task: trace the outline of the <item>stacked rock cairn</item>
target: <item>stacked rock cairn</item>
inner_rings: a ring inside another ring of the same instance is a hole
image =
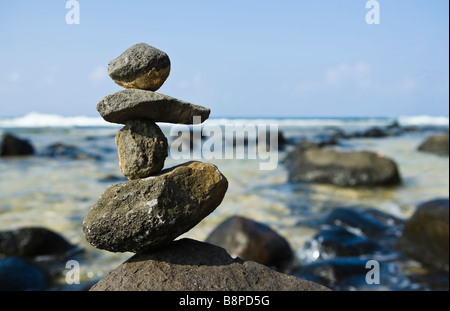
[[[117,58],[108,63],[108,73],[114,82],[126,88],[105,97],[97,104],[97,110],[106,121],[125,125],[116,135],[115,141],[118,148],[119,166],[128,181],[109,186],[90,210],[83,221],[83,231],[88,242],[96,248],[113,252],[148,252],[168,244],[184,233],[190,230],[219,206],[228,188],[228,181],[214,164],[193,161],[163,170],[165,160],[168,155],[168,140],[155,122],[182,124],[193,124],[195,116],[199,116],[203,123],[209,116],[210,110],[204,107],[188,103],[157,92],[170,74],[170,60],[166,53],[144,43],[140,43],[129,48]]]

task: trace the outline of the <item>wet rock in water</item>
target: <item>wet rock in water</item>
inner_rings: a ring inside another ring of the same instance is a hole
[[[267,266],[271,266],[281,268],[292,260],[293,254],[288,242],[284,238],[267,226],[261,223],[239,216],[234,216],[227,219],[223,222],[207,237],[206,242],[217,245],[226,249],[229,254],[233,257],[238,257],[244,260],[254,261]]]
[[[168,145],[167,140],[160,128],[154,122],[143,119],[128,120],[125,126],[117,133],[115,141],[118,148],[119,161],[119,165],[122,172],[129,180],[133,179],[144,178],[159,172],[163,169],[165,160],[168,155]]]
[[[445,271],[448,273],[449,269],[449,199],[438,199],[426,202],[418,206],[415,212],[406,223],[402,234],[397,243],[397,248],[412,258],[422,263],[426,266]]]
[[[361,136],[367,138],[379,138],[388,136],[389,134],[387,131],[387,130],[376,127],[373,127],[364,132],[363,132]]]
[[[352,208],[336,208],[320,221],[324,224],[340,226],[345,228],[349,228],[354,230],[361,231],[365,235],[371,237],[383,236],[388,229],[387,225],[375,218],[367,215],[364,212],[356,210]]]
[[[427,152],[436,154],[441,155],[449,155],[449,132],[447,132],[447,133],[439,135],[435,135],[427,138],[418,148],[419,151]]]
[[[339,257],[337,258],[327,259],[307,264],[302,266],[292,274],[299,277],[322,285],[335,290],[348,290],[350,286],[360,285],[365,283],[365,277],[369,270],[366,267],[367,259],[363,259],[355,257]]]
[[[29,258],[40,256],[64,256],[68,253],[77,249],[77,246],[71,244],[63,237],[59,234],[45,228],[37,227],[32,227],[28,228],[22,228],[6,231],[0,231],[0,255]]]
[[[33,155],[35,151],[33,147],[29,141],[21,139],[9,133],[4,134],[1,142],[0,143],[0,156],[4,157],[9,156],[24,156]]]
[[[325,287],[293,276],[280,273],[258,263],[231,258],[224,249],[214,245],[189,239],[183,239],[172,242],[165,247],[149,252],[138,253],[109,273],[90,289],[94,291],[229,291],[322,291],[329,290]]]
[[[382,253],[388,253],[389,251],[375,241],[364,236],[353,233],[346,229],[337,226],[335,227],[325,228],[323,229],[311,239],[305,242],[301,249],[301,253],[309,253],[314,252],[314,258],[315,260],[339,257],[349,257],[369,254]]]
[[[340,152],[332,149],[315,147],[305,149],[299,148],[287,157],[286,164],[289,172],[288,177],[290,182],[298,182],[327,183],[345,187],[358,186],[386,186],[397,185],[401,183],[400,175],[396,163],[392,160],[379,154],[367,151],[349,152]]]
[[[0,291],[38,291],[45,290],[49,285],[45,271],[32,263],[20,258],[10,257],[0,258]]]
[[[109,75],[115,83],[126,88],[134,88],[155,91],[161,87],[169,75],[170,71],[170,59],[166,53],[156,48],[144,43],[140,43],[132,46],[115,59],[108,64],[108,73]]]
[[[114,123],[125,124],[126,121],[138,118],[144,118],[156,122],[163,122],[179,124],[193,124],[194,121],[193,116],[199,116],[202,123],[209,117],[210,109],[201,106],[188,103],[163,94],[150,91],[135,89],[127,89],[105,96],[97,105],[97,110],[106,121]]]
[[[83,230],[88,241],[95,247],[115,252],[138,252],[142,250],[158,247],[168,243],[192,228],[213,211],[221,202],[228,187],[228,181],[213,164],[197,162],[189,162],[170,169],[164,170],[157,175],[143,179],[133,180],[108,187],[97,202],[88,213],[83,223]]]
[[[72,145],[68,145],[60,142],[57,142],[46,147],[40,154],[41,156],[50,157],[65,157],[76,160],[83,160],[88,159],[97,160],[101,160],[102,158],[101,156],[90,153],[80,149],[77,147]]]

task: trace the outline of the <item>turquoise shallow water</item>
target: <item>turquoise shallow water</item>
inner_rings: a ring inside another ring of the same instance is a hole
[[[229,188],[221,205],[198,225],[182,236],[202,240],[222,221],[232,215],[242,215],[267,224],[286,238],[294,251],[299,252],[305,241],[316,233],[313,229],[296,225],[301,221],[319,218],[335,208],[345,206],[372,207],[403,218],[411,216],[416,206],[422,202],[436,198],[449,196],[449,157],[441,157],[417,151],[417,146],[434,131],[418,131],[392,137],[347,139],[341,141],[337,148],[348,150],[367,150],[379,152],[395,160],[399,167],[403,182],[402,186],[391,188],[370,188],[362,189],[340,188],[329,185],[292,185],[287,182],[287,170],[281,162],[294,145],[287,146],[285,150],[278,153],[279,162],[274,170],[259,170],[260,159],[224,159],[200,160],[215,163],[229,181]],[[30,157],[0,158],[0,231],[28,226],[43,226],[61,234],[71,242],[85,248],[85,253],[80,259],[81,280],[96,280],[131,256],[130,252],[115,254],[93,248],[84,238],[81,224],[86,214],[109,184],[125,181],[119,168],[114,136],[121,126],[9,127],[4,126],[0,132],[11,132],[22,138],[28,139],[34,146],[38,155]],[[281,120],[278,124],[285,137],[297,140],[301,138],[318,139],[335,127],[350,131],[366,128],[375,125],[387,125],[391,120],[336,121],[296,123]],[[63,156],[53,157],[41,156],[48,146],[57,142],[72,145],[90,154],[99,155],[101,159],[73,159]],[[164,167],[169,167],[186,161],[168,157]],[[214,120],[218,124],[225,124],[227,120]],[[169,127],[162,125],[164,132],[168,135]],[[112,176],[119,180],[113,180],[106,178]],[[61,283],[65,282],[62,274]],[[263,122],[251,120],[247,122]]]

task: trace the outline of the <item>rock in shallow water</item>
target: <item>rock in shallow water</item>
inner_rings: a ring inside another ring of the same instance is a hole
[[[238,257],[244,260],[251,260],[269,266],[281,268],[290,262],[293,258],[293,253],[287,241],[269,227],[261,223],[239,216],[233,216],[223,222],[207,237],[206,242],[217,245],[226,249],[229,254],[233,257]]]
[[[292,276],[280,273],[258,263],[231,258],[224,249],[217,246],[189,239],[183,239],[173,242],[165,247],[152,252],[136,254],[107,275],[90,289],[94,291],[205,291],[284,291],[288,290],[303,291],[327,291],[326,287]]]
[[[193,116],[199,116],[202,123],[208,118],[210,113],[210,109],[198,105],[194,105],[157,92],[134,89],[126,89],[104,97],[96,106],[97,110],[104,119],[109,122],[121,124],[125,124],[126,121],[138,118],[144,118],[156,122],[163,122],[181,124],[194,124]]]
[[[344,187],[355,186],[379,186],[398,185],[401,181],[399,172],[397,166],[394,161],[376,153],[366,151],[352,152],[341,152],[326,148],[310,148],[306,149],[298,149],[288,156],[287,163],[290,182],[304,182],[329,183]]]
[[[412,258],[430,267],[448,272],[449,270],[449,199],[438,199],[426,202],[418,206],[415,212],[412,216],[406,223],[403,232],[396,245],[398,249],[404,252]]]
[[[197,162],[190,162],[165,170],[155,176],[113,185],[107,188],[98,201],[88,213],[83,223],[83,230],[88,241],[97,248],[115,252],[138,252],[142,250],[158,247],[168,243],[192,228],[213,211],[221,202],[228,187],[228,181],[213,164]]]
[[[9,156],[17,156],[34,155],[34,149],[32,145],[26,140],[21,139],[11,134],[5,134],[0,142],[0,157]]]
[[[47,276],[44,270],[33,264],[21,258],[8,257],[6,258],[0,258],[0,291],[42,291],[49,285]]]
[[[38,256],[63,256],[70,252],[74,251],[77,247],[68,242],[66,239],[59,234],[45,228],[37,227],[29,227],[27,228],[22,228],[6,231],[0,231],[0,256],[10,256],[30,258]]]
[[[142,119],[126,121],[126,126],[117,133],[115,141],[118,148],[119,162],[120,168],[123,174],[129,179],[133,179],[144,178],[163,170],[165,160],[168,155],[168,145],[167,140],[160,128],[154,122]]]
[[[170,59],[166,53],[158,49],[144,43],[140,43],[130,47],[117,58],[111,61],[108,65],[108,73],[115,83],[126,88],[130,88],[145,89],[155,91],[161,87],[169,75],[170,71]]]
[[[418,148],[419,151],[432,153],[440,155],[449,155],[449,134],[447,131],[447,133],[439,135],[435,135],[427,138]]]

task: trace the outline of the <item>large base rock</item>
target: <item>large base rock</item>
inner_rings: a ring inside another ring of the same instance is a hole
[[[265,266],[249,261],[245,262],[239,259],[234,259],[229,256],[224,249],[214,245],[188,239],[180,239],[165,247],[149,253],[140,253],[135,255],[108,274],[92,287],[91,291],[219,291],[323,291],[329,289],[315,283],[277,272]]]

